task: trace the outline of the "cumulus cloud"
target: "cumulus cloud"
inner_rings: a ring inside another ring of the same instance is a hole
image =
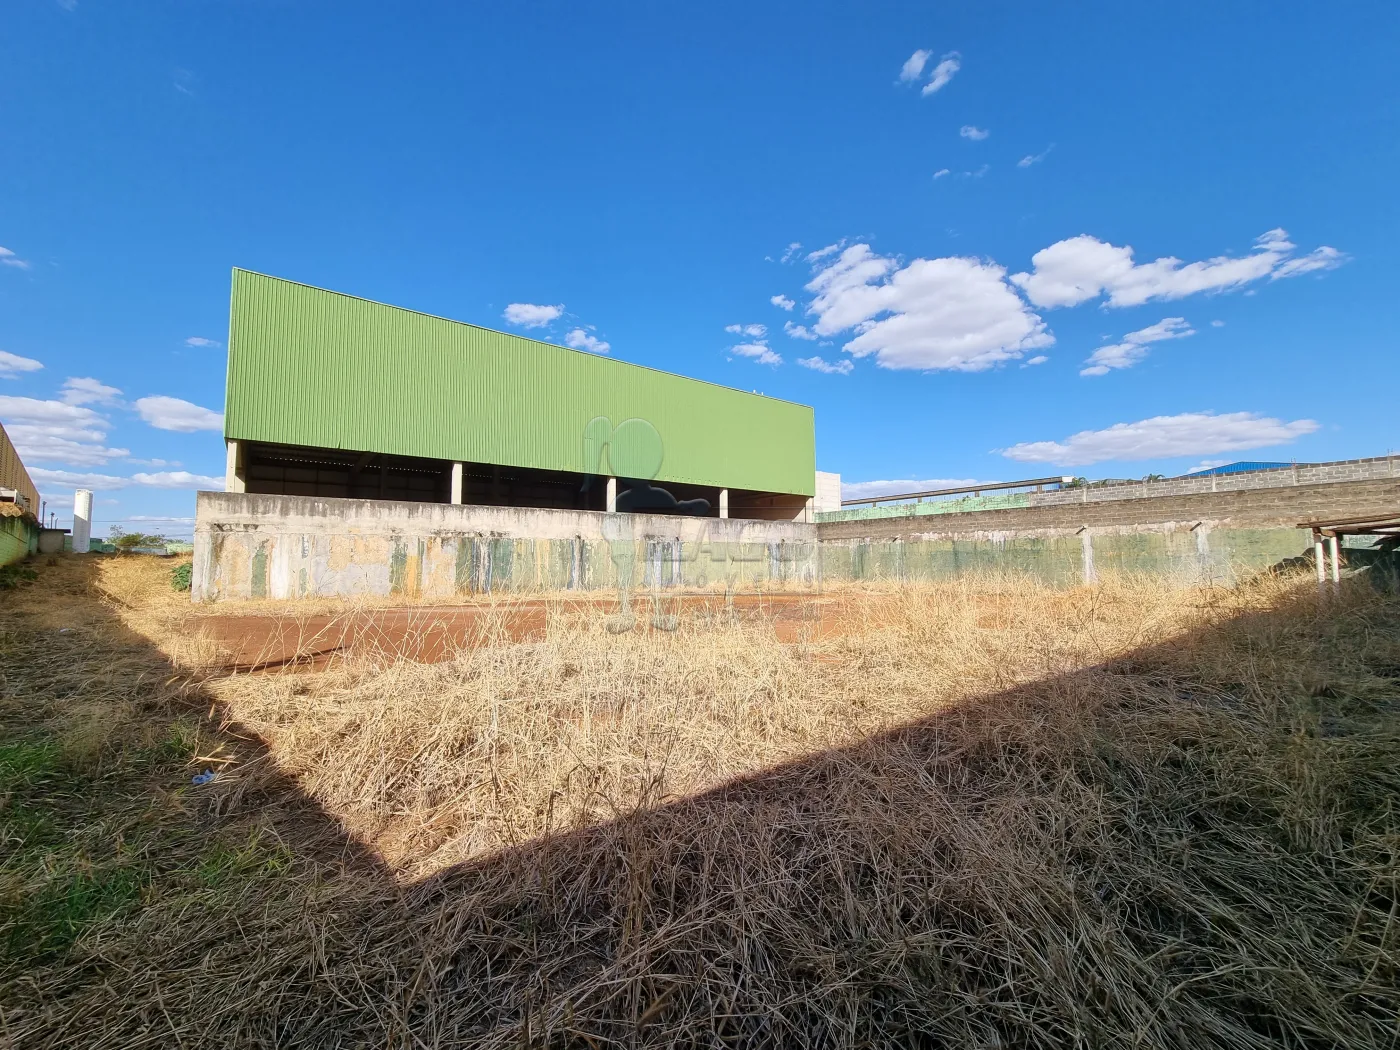
[[[947,176],[951,173],[949,168],[942,168],[934,173],[933,178],[936,180]]]
[[[1107,374],[1110,370],[1129,368],[1147,356],[1149,352],[1147,346],[1154,342],[1182,338],[1195,334],[1195,330],[1182,317],[1166,318],[1154,325],[1125,335],[1120,343],[1098,348],[1086,361],[1086,367],[1079,372],[1084,376],[1095,376]]]
[[[728,353],[752,359],[761,364],[776,366],[781,364],[783,360],[781,356],[770,349],[766,342],[758,341],[757,342],[737,344],[729,348]]]
[[[524,303],[510,303],[505,309],[502,316],[510,324],[526,328],[544,327],[563,315],[564,304],[547,305]]]
[[[805,326],[788,321],[784,325],[784,330],[790,337],[808,341],[817,341],[820,337]]]
[[[897,369],[940,369],[980,371],[1006,360],[1019,359],[1025,351],[1051,345],[1054,341],[1040,317],[1030,310],[1006,281],[1005,269],[992,262],[966,257],[916,259],[902,267],[896,259],[876,255],[867,244],[855,244],[817,272],[806,288],[815,295],[808,311],[816,316],[814,331],[825,338],[847,330],[855,334],[842,348],[857,358],[874,354],[882,367]]]
[[[1050,359],[1045,355],[1037,355],[1023,362],[1022,367],[1030,367],[1039,365],[1045,363]]]
[[[807,358],[798,358],[797,363],[806,368],[826,374],[846,375],[853,371],[854,365],[850,359],[842,359],[835,362],[829,362],[819,356],[815,356]]]
[[[14,378],[20,374],[39,370],[44,367],[40,361],[0,350],[0,377],[7,378]]]
[[[139,415],[147,424],[158,429],[189,433],[204,430],[222,431],[224,423],[224,415],[181,399],[165,396],[149,396],[138,399],[134,404]]]
[[[1295,247],[1283,229],[1273,229],[1257,238],[1253,252],[1241,257],[1221,256],[1189,264],[1173,257],[1164,257],[1148,263],[1134,263],[1132,246],[1115,246],[1086,234],[1057,242],[1032,256],[1033,270],[1011,277],[1037,307],[1071,306],[1106,295],[1108,307],[1137,306],[1152,300],[1171,300],[1202,292],[1223,292],[1266,278],[1275,279],[1335,268],[1346,260],[1346,255],[1326,245],[1303,256],[1294,256]]]
[[[211,348],[218,348],[223,346],[222,342],[204,337],[197,336],[193,336],[185,339],[185,345],[190,347]]]
[[[1005,457],[1022,462],[1040,462],[1077,466],[1116,460],[1128,461],[1203,455],[1286,444],[1319,429],[1318,422],[1306,419],[1289,422],[1248,412],[1219,414],[1204,412],[1155,417],[1131,423],[1119,423],[1105,429],[1081,431],[1062,441],[1044,441],[1021,443],[1000,451]]]
[[[779,308],[786,311],[792,311],[796,304],[794,300],[781,294],[770,297],[770,303]]]
[[[806,255],[806,261],[810,263],[815,263],[840,251],[844,245],[844,241],[828,245],[820,249],[814,250]]]
[[[26,270],[30,269],[31,264],[26,260],[20,258],[11,250],[4,247],[0,247],[0,264],[14,268]]]
[[[104,384],[95,378],[87,377],[71,377],[65,380],[60,397],[65,404],[78,406],[89,404],[114,404],[122,393],[120,389]]]
[[[961,127],[959,132],[960,136],[973,141],[982,141],[989,137],[991,131],[979,128],[973,125],[965,125]]]
[[[960,69],[960,53],[953,51],[944,55],[932,72],[928,83],[924,85],[921,94],[926,96],[936,93],[949,83],[953,77]]]
[[[915,51],[902,66],[898,79],[902,82],[910,82],[918,80],[921,76],[928,60],[932,54],[931,50],[921,49]]]
[[[109,491],[133,486],[166,489],[212,489],[223,490],[225,478],[195,474],[185,471],[172,471],[153,473],[136,473],[128,477],[105,474],[34,468],[29,471],[36,484],[42,488],[49,485],[74,488],[86,488]]]
[[[129,456],[129,449],[106,447],[105,442],[110,423],[107,419],[91,409],[58,401],[0,395],[0,419],[21,457],[27,464],[38,462],[60,462],[80,466],[104,465],[109,460]]]
[[[767,329],[765,325],[761,324],[749,324],[745,325],[733,324],[725,327],[725,331],[731,334],[742,335],[750,338],[759,339],[763,338],[767,333]]]
[[[976,479],[917,479],[877,480],[861,482],[843,482],[841,488],[842,500],[865,499],[882,496],[898,495],[907,493],[973,486],[979,484],[993,484],[994,482],[980,481]]]
[[[610,343],[593,336],[582,328],[574,328],[565,335],[565,344],[572,348],[600,354],[607,354],[610,350]]]

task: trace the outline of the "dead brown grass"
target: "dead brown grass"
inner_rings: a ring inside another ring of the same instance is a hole
[[[225,726],[224,748],[198,757],[227,767],[205,802],[212,828],[284,802],[271,780],[285,775],[328,821],[384,860],[382,873],[331,868],[299,847],[293,824],[275,825],[286,866],[205,892],[152,892],[137,913],[84,936],[65,957],[3,987],[23,1005],[11,1037],[37,1045],[522,1046],[1395,1046],[1400,1005],[1400,602],[1356,586],[1325,602],[1307,582],[1268,579],[1235,591],[1173,590],[1153,580],[1125,579],[1061,593],[1016,580],[975,580],[861,596],[853,629],[840,637],[783,645],[762,622],[685,618],[676,630],[610,634],[599,618],[559,610],[542,642],[484,644],[438,666],[364,659],[320,673],[228,677],[202,684]],[[102,586],[125,627],[155,641],[186,674],[201,666],[184,610],[123,562],[104,562]],[[229,733],[256,736],[268,752],[252,759]]]

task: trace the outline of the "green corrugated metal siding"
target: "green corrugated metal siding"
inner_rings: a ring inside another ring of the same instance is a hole
[[[647,419],[660,435],[663,455],[658,480],[812,496],[815,482],[814,423],[810,408],[506,334],[235,269],[232,294],[225,434],[231,438],[590,473],[599,469],[586,461],[584,431],[595,417],[606,416],[614,427],[629,419]]]

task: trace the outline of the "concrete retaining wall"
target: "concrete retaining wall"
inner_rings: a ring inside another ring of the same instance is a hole
[[[31,518],[17,514],[0,514],[0,567],[20,560],[38,551],[39,526]]]
[[[197,493],[192,594],[194,601],[360,594],[444,598],[468,594],[610,588],[733,587],[816,587],[818,579],[815,525],[794,522],[704,518],[209,492]]]
[[[946,579],[969,573],[1024,573],[1053,585],[1069,586],[1091,581],[1104,572],[1129,572],[1165,576],[1183,583],[1233,583],[1243,576],[1307,554],[1311,532],[1289,528],[1247,528],[1164,524],[1081,530],[969,531],[923,534],[917,538],[824,540],[820,543],[821,570],[824,582],[857,581],[884,582]]]

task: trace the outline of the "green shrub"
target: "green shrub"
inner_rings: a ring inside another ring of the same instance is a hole
[[[174,591],[190,591],[192,584],[192,564],[187,562],[175,566],[171,571],[171,586]]]

